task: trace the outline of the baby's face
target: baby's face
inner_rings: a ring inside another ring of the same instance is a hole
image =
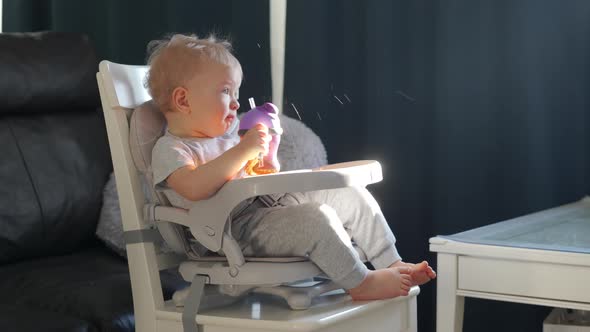
[[[241,84],[241,71],[229,66],[213,62],[209,62],[187,85],[187,98],[191,112],[187,115],[188,126],[191,130],[191,136],[198,137],[215,137],[223,135],[230,127],[232,123],[236,120],[236,113],[239,107],[238,99],[239,95],[239,88]]]

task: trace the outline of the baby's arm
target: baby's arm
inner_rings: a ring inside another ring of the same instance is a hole
[[[239,144],[228,150],[213,160],[203,165],[195,166],[187,166],[180,168],[172,173],[166,180],[169,187],[182,196],[189,200],[195,201],[208,198],[220,189],[227,181],[231,179],[240,171],[247,161],[256,157],[261,152],[266,153],[268,150],[268,144],[271,138],[265,125],[259,124],[248,131],[243,137]]]

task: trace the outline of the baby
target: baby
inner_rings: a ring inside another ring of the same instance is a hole
[[[167,131],[158,141],[153,149],[152,166],[155,189],[163,192],[175,207],[190,208],[191,202],[209,198],[227,182],[238,176],[248,161],[268,152],[271,136],[264,125],[258,124],[240,138],[237,134],[238,121],[236,113],[239,108],[238,98],[242,77],[241,65],[231,52],[230,44],[213,36],[203,39],[194,36],[174,35],[171,39],[152,41],[148,47],[151,52],[148,61],[150,68],[147,81],[149,92],[167,120]],[[242,248],[245,255],[256,256],[307,256],[331,279],[345,289],[354,300],[381,299],[407,295],[411,286],[423,284],[437,276],[425,260],[418,264],[403,263],[395,245],[395,239],[376,201],[365,188],[350,187],[341,189],[259,196],[240,203],[230,214],[232,234]],[[376,269],[370,271],[360,258],[359,251]]]

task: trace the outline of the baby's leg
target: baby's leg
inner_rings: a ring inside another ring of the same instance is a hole
[[[315,203],[308,203],[299,205],[260,209],[250,218],[240,225],[240,234],[233,234],[243,248],[245,255],[266,256],[307,256],[330,278],[345,288],[352,288],[360,284],[369,271],[358,256],[351,243],[350,238],[342,226],[334,210],[327,206]]]
[[[304,202],[314,202],[327,204],[335,210],[339,217],[344,227],[350,235],[355,243],[366,256],[369,262],[377,269],[387,268],[396,261],[402,261],[395,246],[396,240],[378,204],[371,194],[365,188],[351,187],[347,188],[300,193],[295,194],[295,197]]]
[[[303,204],[276,208],[260,209],[250,218],[240,225],[240,234],[234,234],[244,249],[245,255],[270,256],[307,256],[331,279],[350,292],[354,299],[370,299],[399,296],[405,294],[409,288],[410,282],[406,270],[409,272],[409,268],[387,269],[376,271],[369,271],[360,259],[335,211],[327,205],[315,203]]]
[[[310,201],[321,202],[333,207],[336,211],[352,239],[365,254],[369,262],[377,269],[381,269],[394,266],[404,266],[412,268],[412,285],[421,285],[436,277],[434,270],[425,262],[414,264],[402,262],[395,246],[396,240],[384,217],[378,204],[372,195],[364,188],[351,187],[340,189],[319,191],[295,194],[301,201]]]

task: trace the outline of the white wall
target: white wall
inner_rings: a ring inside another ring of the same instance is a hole
[[[0,0],[0,32],[2,32],[2,2],[4,1]]]

